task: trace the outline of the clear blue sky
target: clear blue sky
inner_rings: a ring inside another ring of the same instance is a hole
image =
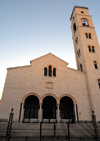
[[[92,17],[98,38],[99,42],[100,40],[100,0],[0,0],[0,89],[1,93],[4,85],[6,74],[6,68],[19,66],[28,65],[30,64],[30,60],[32,60],[43,55],[48,53],[51,52],[69,63],[68,67],[75,68],[76,68],[76,63],[75,59],[73,43],[72,39],[70,17],[74,6],[84,6],[89,8],[89,12]]]

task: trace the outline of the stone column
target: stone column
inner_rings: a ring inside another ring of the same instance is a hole
[[[76,108],[76,104],[74,104],[74,108],[75,118],[75,123],[77,121],[77,117]]]
[[[21,118],[22,108],[22,103],[20,103],[19,115],[19,117],[18,121],[20,122]]]
[[[22,103],[22,107],[21,116],[21,120],[19,121],[23,122],[24,116],[24,103]]]
[[[40,109],[38,111],[38,122],[41,122],[42,120],[42,103],[40,103]]]
[[[57,107],[57,122],[60,122],[60,113],[59,106],[60,104],[58,102]]]

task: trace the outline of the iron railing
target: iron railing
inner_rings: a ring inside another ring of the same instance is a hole
[[[36,123],[27,123],[13,122],[13,125],[11,121],[12,118],[13,120],[13,116],[11,116],[9,119],[10,122],[8,122],[7,131],[4,137],[0,133],[0,141],[4,141],[5,138],[8,141],[16,141],[21,139],[21,141],[40,141],[54,140],[72,141],[76,141],[80,140],[87,141],[100,141],[100,139],[99,134],[96,134],[97,130],[97,127],[94,128],[94,122],[86,122],[72,123],[66,122],[68,123],[42,123],[44,122]],[[96,127],[97,123],[97,121],[95,124]],[[12,115],[12,112],[9,114]],[[9,131],[11,132],[8,132]]]

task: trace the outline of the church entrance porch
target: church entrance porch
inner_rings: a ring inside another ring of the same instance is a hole
[[[51,95],[47,95],[41,100],[35,95],[30,95],[26,97],[23,104],[21,103],[19,115],[19,122],[22,115],[23,119],[21,120],[24,122],[49,122],[47,123],[56,122],[75,122],[79,121],[78,116],[78,112],[77,105],[75,101],[72,97],[66,96],[62,96],[59,100],[53,96]]]
[[[44,98],[43,101],[43,107],[42,105],[43,113],[43,117],[42,121],[45,122],[56,122],[56,108],[57,110],[56,106],[56,102],[55,98],[51,96],[48,96]]]
[[[38,113],[39,105],[39,101],[37,97],[33,95],[30,96],[29,96],[25,99],[24,108],[24,117],[23,122],[38,122]]]

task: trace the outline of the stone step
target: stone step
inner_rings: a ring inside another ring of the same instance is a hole
[[[12,124],[12,128],[15,129],[39,129],[40,127],[40,123],[23,123],[19,122],[15,122]]]
[[[40,141],[40,138],[38,137],[13,137],[15,138],[11,137],[10,140],[11,141]],[[68,137],[43,137],[42,136],[41,141],[68,141]],[[80,138],[70,138],[70,141],[77,141],[81,140],[88,141],[96,141],[96,139],[94,138],[84,138],[78,137]],[[5,141],[5,138],[0,138],[0,141]]]
[[[6,129],[7,128],[8,122],[0,122],[0,130]]]
[[[12,127],[11,135],[14,139],[14,137],[19,137],[17,136],[24,138],[27,136],[31,138],[32,137],[39,137],[40,135],[40,123],[25,123],[13,122]],[[93,137],[95,136],[94,129],[92,123],[71,123],[70,125],[69,123],[70,136],[73,137]],[[42,136],[68,136],[68,125],[65,123],[55,123],[55,134],[54,131],[54,123],[43,123],[42,126]],[[1,122],[0,125],[0,134],[1,138],[2,136],[6,136],[7,124],[9,123],[5,122]]]
[[[100,132],[100,121],[98,124],[99,134]]]

